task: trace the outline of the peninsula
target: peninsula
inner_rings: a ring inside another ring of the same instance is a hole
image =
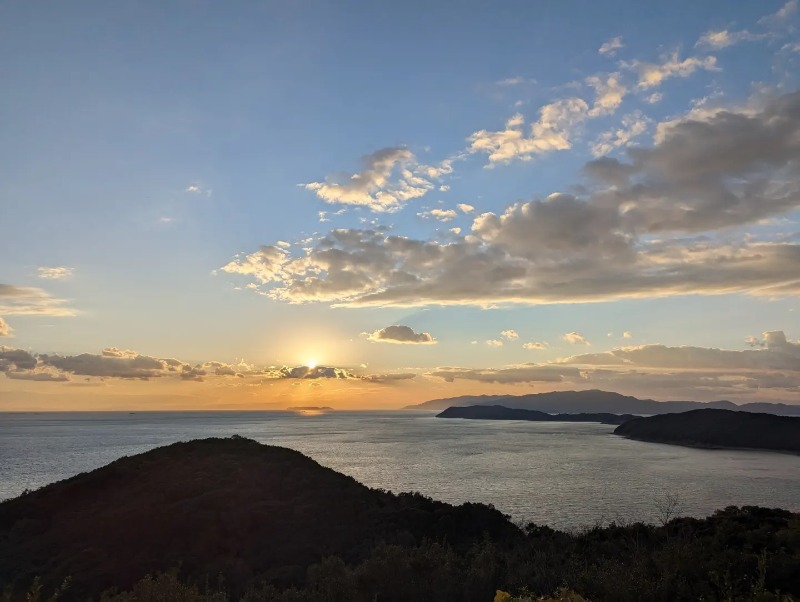
[[[546,422],[594,422],[606,424],[620,425],[639,416],[628,414],[620,415],[608,413],[551,414],[534,410],[510,408],[499,405],[488,406],[484,405],[474,405],[476,406],[450,407],[438,414],[436,418],[454,418],[488,420],[512,420]]]
[[[626,422],[615,429],[614,434],[641,441],[710,448],[741,448],[800,453],[800,417],[792,417],[714,409],[702,409],[675,414],[668,414],[634,419]]]

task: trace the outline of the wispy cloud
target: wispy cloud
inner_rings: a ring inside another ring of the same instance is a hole
[[[38,267],[37,270],[38,277],[43,279],[60,280],[70,279],[74,273],[74,268],[65,266],[59,266],[57,267]]]
[[[618,50],[619,50],[625,47],[622,41],[622,36],[611,38],[611,39],[602,44],[598,50],[598,53],[603,56],[607,56],[611,57],[615,56]]]

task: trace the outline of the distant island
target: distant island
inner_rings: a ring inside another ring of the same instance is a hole
[[[431,400],[417,404],[405,406],[404,409],[421,410],[436,410],[440,411],[454,406],[501,405],[508,408],[534,410],[551,414],[607,413],[614,414],[655,415],[690,411],[697,409],[720,409],[736,411],[755,412],[789,416],[800,416],[800,405],[791,405],[779,403],[746,403],[738,405],[728,401],[699,402],[695,401],[657,401],[650,399],[642,399],[613,392],[598,390],[587,390],[583,391],[560,391],[522,395],[490,395],[464,396]]]
[[[302,411],[321,412],[334,411],[334,408],[327,406],[293,406],[286,409],[289,411]]]
[[[777,416],[763,413],[736,412],[727,410],[709,409],[700,409],[677,414],[668,414],[634,419],[626,422],[615,429],[614,434],[641,441],[673,444],[696,447],[713,448],[741,448],[800,453],[800,417]]]
[[[611,525],[567,533],[531,523],[521,528],[492,506],[470,503],[454,506],[414,493],[395,493],[369,488],[290,449],[268,446],[236,436],[178,443],[144,452],[0,503],[0,599],[126,602],[133,600],[181,600],[185,602],[291,602],[436,600],[443,602],[490,602],[500,590],[544,600],[675,600],[716,599],[718,591],[736,600],[783,600],[776,593],[800,596],[800,514],[788,510],[732,506],[701,520],[662,512],[658,524]],[[719,577],[734,567],[736,576],[721,591]],[[758,572],[764,557],[769,570]]]
[[[548,422],[594,422],[606,424],[619,425],[638,417],[630,414],[622,415],[607,413],[551,414],[534,410],[510,408],[499,405],[488,406],[484,405],[474,405],[476,406],[450,407],[438,414],[436,418],[451,418],[493,420],[514,420]]]

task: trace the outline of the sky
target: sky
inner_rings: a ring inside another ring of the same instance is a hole
[[[300,406],[387,409],[449,396],[598,389],[657,399],[800,402],[800,8],[797,0],[751,2],[519,1],[497,2],[171,2],[1,3],[0,21],[0,410],[273,409]]]

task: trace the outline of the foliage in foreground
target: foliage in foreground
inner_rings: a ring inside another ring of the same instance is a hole
[[[308,568],[304,582],[285,589],[270,583],[253,584],[245,592],[230,591],[220,576],[206,578],[202,583],[182,578],[179,570],[147,576],[126,591],[107,591],[101,598],[103,602],[303,602],[400,602],[410,600],[497,602],[548,602],[713,600],[731,602],[790,602],[800,595],[800,517],[787,511],[748,507],[730,507],[706,519],[677,518],[662,526],[639,524],[596,527],[574,535],[528,524],[523,544],[507,547],[487,539],[476,543],[468,551],[457,551],[445,544],[431,542],[416,546],[378,545],[367,559],[351,566],[338,557],[328,557]],[[32,602],[48,600],[40,591]],[[27,599],[8,596],[6,600]]]

